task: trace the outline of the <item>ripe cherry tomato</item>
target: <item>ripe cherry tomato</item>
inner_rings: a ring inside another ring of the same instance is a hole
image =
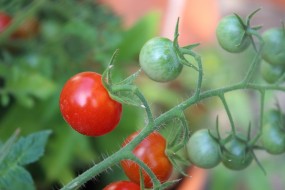
[[[212,168],[216,166],[220,163],[221,160],[220,155],[220,147],[218,143],[209,133],[210,132],[206,129],[201,129],[203,130],[196,131],[190,138],[186,146],[187,148],[188,157],[193,164],[199,167],[207,169]]]
[[[116,127],[120,120],[121,116],[122,109],[122,105],[116,101],[110,98],[108,91],[104,87],[101,80],[101,75],[94,72],[84,72],[77,74],[68,80],[64,86],[60,95],[60,109],[63,117],[70,126],[77,131],[82,134],[89,136],[100,136],[105,134],[111,131]]]
[[[140,190],[140,186],[138,184],[128,181],[117,181],[119,182],[114,182],[105,187],[103,190]]]
[[[155,81],[160,82],[167,82],[175,79],[181,72],[183,67],[184,66],[180,63],[178,55],[175,53],[172,41],[166,38],[159,37],[155,37],[146,42],[142,48],[139,55],[139,61],[143,71],[144,71],[149,78]]]
[[[275,65],[285,65],[285,50],[284,52],[285,46],[285,32],[283,28],[273,28],[268,30],[263,33],[262,37],[264,41],[264,45],[262,57],[269,63]]]
[[[235,170],[240,170],[244,169],[250,165],[253,159],[253,156],[250,151],[247,145],[247,141],[246,140],[242,138],[237,136],[231,135],[231,136],[227,141],[225,144],[225,150],[223,150],[222,155],[222,161],[225,166],[230,169]]]
[[[157,132],[153,132],[140,143],[133,151],[134,154],[150,168],[159,180],[162,183],[168,180],[172,172],[173,167],[166,154],[165,153],[166,145],[166,141],[162,135]],[[121,164],[125,173],[129,178],[132,181],[138,184],[140,184],[139,166],[132,161],[128,160],[122,160]],[[143,171],[144,180],[144,184],[146,188],[150,188],[153,186],[150,177]],[[138,135],[138,132],[135,132],[127,138],[123,144],[124,146]]]
[[[236,53],[244,51],[250,44],[250,40],[248,35],[247,35],[245,30],[242,25],[238,19],[235,15],[230,15],[225,17],[220,21],[216,30],[216,35],[219,43],[222,48],[229,52]]]
[[[0,33],[4,31],[9,25],[11,22],[12,18],[7,14],[3,12],[0,12]]]

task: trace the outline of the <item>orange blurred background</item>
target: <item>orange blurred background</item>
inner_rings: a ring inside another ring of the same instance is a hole
[[[179,29],[180,35],[179,41],[181,46],[199,42],[204,44],[214,42],[215,38],[215,29],[220,18],[225,15],[236,12],[243,16],[247,15],[258,8],[264,9],[254,17],[256,20],[261,21],[262,24],[267,23],[268,27],[277,26],[280,21],[280,18],[285,18],[285,0],[234,0],[230,1],[226,0],[201,0],[197,1],[193,0],[146,0],[142,1],[126,0],[100,0],[100,2],[105,4],[110,7],[117,14],[123,19],[124,27],[128,28],[134,24],[137,20],[148,12],[153,11],[158,11],[161,15],[160,35],[171,39],[173,38],[174,28],[178,17],[180,17],[180,25]],[[269,20],[270,18],[270,22],[266,22]]]

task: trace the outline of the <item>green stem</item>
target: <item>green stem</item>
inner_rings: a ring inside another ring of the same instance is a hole
[[[235,136],[236,134],[235,126],[234,123],[230,110],[225,98],[224,93],[223,93],[218,96],[221,100],[223,104],[229,119],[231,128],[232,130],[233,135]]]
[[[139,90],[140,89],[136,88],[135,93],[137,97],[141,100],[143,107],[144,109],[145,107],[145,109],[149,123],[148,127],[149,126],[154,126],[154,121],[152,113],[148,103],[145,98]]]
[[[243,83],[239,83],[234,85],[217,89],[211,90],[206,91],[200,94],[199,99],[196,97],[192,97],[186,100],[175,107],[164,113],[154,120],[156,126],[152,127],[144,127],[137,137],[135,138],[128,144],[124,147],[120,149],[115,153],[111,156],[105,159],[84,172],[62,188],[62,190],[66,190],[75,189],[79,187],[89,180],[89,179],[93,178],[100,173],[124,159],[128,159],[129,154],[134,148],[136,146],[146,137],[152,132],[157,129],[159,125],[163,123],[167,120],[177,117],[177,113],[184,110],[198,101],[202,101],[204,99],[216,96],[220,96],[221,93],[226,93],[231,91],[238,90],[246,88],[246,89],[261,90],[274,90],[285,91],[285,87],[274,85],[266,85],[250,84],[244,85]]]
[[[263,47],[263,43],[261,43],[261,45],[258,51],[253,60],[252,64],[251,64],[249,69],[248,70],[247,74],[246,74],[244,79],[243,82],[245,86],[249,81],[250,81],[252,77],[254,72],[256,71],[256,66],[257,68],[258,63],[260,63],[261,59],[261,55]]]
[[[77,189],[89,180],[93,178],[102,172],[115,165],[121,161],[127,159],[129,159],[133,157],[131,152],[136,146],[137,145],[150,134],[153,130],[148,127],[146,127],[142,129],[142,130],[133,140],[126,145],[110,156],[101,161],[100,163],[96,164],[75,178],[63,187],[62,186],[61,190],[72,190]]]
[[[262,133],[263,125],[264,108],[265,98],[265,92],[264,90],[260,90],[261,97],[260,100],[260,122],[259,120],[260,124],[259,122],[260,128],[258,132],[258,135]]]
[[[144,162],[139,159],[134,155],[132,154],[128,159],[133,161],[135,162],[148,174],[152,181],[154,187],[158,187],[162,184],[160,182],[156,176],[153,172]]]
[[[117,163],[122,160],[128,155],[125,149],[123,148],[122,148],[111,156],[108,157],[99,163],[100,164],[95,164],[94,166],[87,170],[83,173],[75,178],[63,187],[62,186],[61,190],[72,190],[77,189],[85,183],[90,179],[94,178],[97,175],[106,170],[110,167],[114,166]]]

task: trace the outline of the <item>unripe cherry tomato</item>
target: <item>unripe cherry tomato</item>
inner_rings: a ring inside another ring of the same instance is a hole
[[[281,65],[285,66],[285,32],[283,28],[273,28],[268,30],[263,33],[262,37],[264,41],[264,46],[262,54],[263,59],[264,59],[269,63],[275,65]]]
[[[193,164],[199,167],[207,169],[212,168],[216,166],[220,163],[221,160],[220,155],[220,147],[216,140],[210,135],[208,130],[207,129],[203,129],[195,132],[190,138],[186,146],[187,148],[187,153],[190,160]]]
[[[222,155],[222,163],[228,168],[234,170],[240,170],[244,169],[250,165],[253,159],[253,157],[247,146],[247,141],[243,139],[232,135],[225,144],[225,150],[223,150]]]
[[[114,100],[109,96],[108,92],[103,85],[101,80],[101,76],[97,73],[93,72],[82,72],[74,76],[67,81],[62,90],[60,96],[60,110],[65,121],[75,130],[82,134],[89,136],[100,136],[105,134],[111,131],[116,127],[120,120],[121,116],[122,109],[122,105],[118,102]]]
[[[219,23],[217,27],[216,32],[217,39],[219,43],[222,48],[229,52],[236,53],[244,51],[250,44],[250,40],[248,35],[244,32],[246,32],[242,25],[238,19],[235,15],[230,15],[225,17],[219,22]]]
[[[157,132],[153,132],[137,145],[133,151],[133,154],[137,157],[149,167],[153,172],[161,183],[167,181],[170,176],[172,172],[173,167],[166,154],[165,153],[166,145],[166,141],[162,135]],[[130,180],[140,185],[139,165],[129,160],[123,160],[121,163],[123,170]],[[146,188],[151,188],[153,185],[151,179],[143,169],[144,184]],[[138,132],[136,132],[131,135],[124,141],[123,146],[124,146],[138,135]]]
[[[140,186],[138,184],[128,181],[116,181],[118,182],[114,182],[105,187],[103,190],[140,190]]]
[[[144,71],[149,78],[155,81],[160,82],[167,82],[175,79],[181,73],[183,66],[180,62],[179,58],[175,51],[174,52],[173,42],[170,40],[166,38],[160,37],[155,37],[146,42],[142,48],[139,55],[139,61],[143,71]]]
[[[283,74],[285,68],[281,65],[274,65],[270,64],[265,61],[262,61],[261,66],[261,73],[262,77],[266,82],[270,83],[274,83],[278,81]]]
[[[281,154],[285,152],[285,124],[284,126],[285,116],[279,110],[275,110],[273,109],[268,112],[266,116],[265,125],[263,126],[261,139],[262,143],[263,146],[268,153],[273,154]]]

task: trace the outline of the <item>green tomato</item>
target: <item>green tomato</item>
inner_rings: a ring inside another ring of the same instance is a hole
[[[221,160],[220,155],[220,147],[216,140],[210,135],[208,130],[206,129],[201,129],[203,130],[196,131],[190,138],[186,146],[187,147],[187,151],[188,157],[193,164],[201,168],[203,168],[207,169],[212,168],[216,166],[220,163]]]
[[[273,65],[266,63],[268,62],[263,61],[261,64],[261,75],[263,79],[267,82],[272,84],[273,83],[277,82],[283,74],[284,72],[284,67],[281,65]]]
[[[244,169],[250,165],[253,159],[253,156],[247,146],[247,142],[243,138],[231,135],[226,142],[224,146],[225,148],[222,153],[222,163],[228,168],[234,170],[240,170]]]
[[[262,54],[263,59],[264,59],[269,63],[275,65],[285,65],[285,32],[283,28],[273,28],[264,32],[262,36],[265,45],[264,46]]]
[[[266,118],[266,123],[263,128],[262,133],[261,139],[262,143],[263,146],[268,153],[275,154],[281,154],[285,152],[285,128],[284,123],[285,119],[284,114],[283,114],[278,110],[270,110]]]
[[[140,52],[139,57],[140,66],[141,66],[143,70],[149,78],[155,81],[160,82],[167,82],[173,80],[178,77],[182,70],[183,66],[180,62],[180,60],[174,49],[172,41],[166,38],[158,37],[151,39],[145,43]]]
[[[272,109],[268,111],[265,115],[265,123],[268,124],[278,124],[280,125],[283,119],[283,123],[285,120],[285,115],[280,112],[280,111],[276,109]]]
[[[236,53],[244,51],[250,44],[250,39],[239,20],[238,19],[235,15],[230,15],[225,17],[220,21],[216,30],[216,36],[219,43],[222,48],[229,52]]]

